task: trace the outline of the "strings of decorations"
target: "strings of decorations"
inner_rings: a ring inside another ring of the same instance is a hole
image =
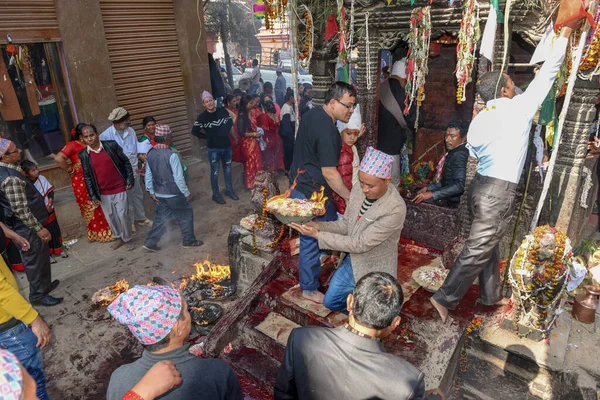
[[[265,9],[265,26],[266,30],[270,30],[273,35],[275,32],[275,23],[279,20],[279,24],[285,24],[286,20],[287,6],[288,0],[260,0],[264,1]]]
[[[572,249],[570,241],[564,232],[555,228],[546,225],[535,228],[532,233],[526,236],[519,248],[512,258],[509,273],[515,309],[513,324],[517,333],[519,323],[529,328],[528,332],[520,336],[527,336],[535,329],[540,331],[546,338],[561,310],[566,297],[567,279],[572,257]]]
[[[256,255],[257,253],[257,247],[255,230],[263,228],[265,224],[267,216],[267,199],[269,195],[269,191],[267,187],[263,191],[263,195],[261,215],[260,219],[256,218],[253,223],[251,233],[252,233],[253,249],[253,254]]]
[[[370,45],[369,30],[369,12],[367,11],[365,15],[365,34],[366,44],[365,49],[367,57],[366,69],[367,74],[366,79],[367,86],[367,90],[370,91],[372,87],[372,82],[371,59]]]
[[[310,9],[304,5],[302,5],[297,8],[296,15],[299,20],[299,23],[304,26],[304,33],[298,32],[298,45],[299,53],[298,57],[303,68],[308,68],[311,60],[314,48],[314,22]]]
[[[598,29],[598,23],[600,19],[600,7],[598,7],[595,14],[593,32],[590,37],[587,49],[585,54],[582,58],[579,69],[579,76],[584,79],[591,79],[595,75],[599,75],[600,65],[600,29]],[[589,71],[589,74],[584,74],[583,71]]]
[[[430,6],[413,8],[410,19],[410,31],[405,37],[409,47],[407,58],[407,77],[405,107],[404,114],[408,113],[414,101],[417,101],[417,114],[416,121],[418,121],[418,113],[423,101],[426,97],[424,92],[426,77],[428,73],[428,63],[431,33],[431,27]],[[415,122],[415,129],[418,129],[418,122]]]
[[[258,19],[264,19],[266,16],[267,12],[267,8],[263,0],[256,0],[254,5],[253,6],[253,13],[255,18]]]
[[[458,83],[456,97],[458,105],[466,100],[465,91],[465,87],[470,81],[475,59],[475,52],[478,41],[480,37],[479,14],[480,8],[477,0],[468,0],[463,2],[463,14],[461,24],[461,28],[458,36],[459,42],[457,46],[457,64],[455,72]]]

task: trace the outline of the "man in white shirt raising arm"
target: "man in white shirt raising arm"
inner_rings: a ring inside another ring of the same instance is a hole
[[[479,276],[480,302],[486,305],[492,305],[502,300],[499,266],[500,262],[499,243],[509,225],[513,215],[516,189],[524,167],[531,126],[534,115],[546,97],[564,60],[568,39],[573,31],[573,27],[564,27],[554,42],[552,51],[534,79],[523,94],[516,95],[516,86],[507,74],[494,71],[482,75],[476,89],[487,105],[473,120],[468,131],[468,142],[479,161],[476,174],[469,189],[469,208],[472,214],[471,230],[463,249],[454,263],[443,285],[431,298],[431,302],[445,323],[450,309],[454,310],[475,279]],[[579,26],[580,22],[575,22],[571,26]]]

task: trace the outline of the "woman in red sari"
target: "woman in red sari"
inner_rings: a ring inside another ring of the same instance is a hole
[[[252,110],[256,107],[251,95],[245,94],[242,98],[238,107],[238,117],[235,125],[238,136],[241,140],[241,147],[244,166],[245,187],[250,190],[254,185],[254,180],[257,172],[263,170],[262,157],[258,139],[261,135],[257,130],[257,123],[255,114]]]
[[[86,147],[81,141],[81,130],[86,124],[80,123],[72,131],[73,139],[55,156],[55,160],[60,168],[68,172],[71,176],[72,188],[82,216],[87,226],[87,237],[89,241],[108,242],[113,240],[112,233],[101,207],[94,205],[89,196],[83,177],[83,171],[79,160],[78,153]],[[71,160],[70,166],[66,161]]]
[[[276,109],[272,100],[267,100],[264,104],[264,108],[265,112],[260,115],[257,120],[258,127],[262,128],[265,132],[264,139],[266,143],[266,148],[263,154],[263,163],[264,169],[273,174],[277,173],[278,170],[284,168],[283,159],[283,154],[282,150],[283,146],[282,140],[278,133],[280,122],[276,113]]]

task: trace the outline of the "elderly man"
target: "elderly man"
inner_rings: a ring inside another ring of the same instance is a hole
[[[29,250],[21,250],[21,255],[30,286],[29,295],[30,302],[35,305],[52,306],[59,304],[64,299],[51,296],[48,294],[58,286],[59,280],[51,280],[50,257],[48,242],[52,239],[50,232],[42,226],[47,222],[49,215],[42,197],[31,181],[27,179],[19,165],[22,151],[11,141],[1,138],[0,143],[0,207],[2,211],[5,224],[29,243]]]
[[[0,347],[10,351],[16,356],[27,371],[37,383],[37,397],[42,400],[48,400],[46,389],[46,380],[42,366],[41,354],[40,350],[47,346],[51,339],[51,330],[35,309],[21,295],[15,278],[2,257],[0,257]],[[0,252],[4,252],[6,245],[6,239],[12,240],[26,253],[29,249],[29,242],[0,222]],[[34,384],[33,393],[36,392]],[[1,395],[7,393],[0,391]]]
[[[283,75],[283,70],[279,66],[276,70],[277,79],[276,80],[274,89],[276,102],[281,107],[283,107],[285,101],[284,100],[287,85],[285,77]]]
[[[406,57],[393,64],[390,78],[381,83],[380,88],[379,121],[378,125],[377,148],[382,151],[394,157],[394,163],[392,169],[392,183],[394,187],[398,187],[400,180],[400,155],[409,134],[414,130],[414,126],[417,115],[416,101],[413,105],[406,116],[404,115],[405,87],[407,82],[406,65]],[[424,114],[422,108],[419,113],[419,126],[421,126],[424,120]]]
[[[437,388],[426,393],[423,373],[404,360],[386,352],[381,341],[399,326],[401,319],[399,315],[403,301],[402,289],[394,277],[384,272],[370,272],[359,280],[353,293],[349,293],[344,303],[349,313],[348,322],[343,326],[332,328],[308,326],[294,329],[289,337],[282,362],[274,389],[274,398],[278,400],[299,399],[307,400],[316,399],[425,399],[430,392],[442,393]]]
[[[433,203],[441,206],[456,207],[459,205],[461,196],[463,194],[466,180],[466,169],[469,156],[469,151],[466,146],[468,125],[460,120],[452,120],[447,127],[445,138],[445,145],[447,152],[438,163],[435,181],[420,190],[413,200],[417,204],[424,201]]]
[[[526,157],[530,130],[533,118],[552,86],[564,59],[569,36],[573,29],[565,27],[554,42],[551,53],[538,73],[523,94],[516,95],[516,86],[507,74],[496,71],[485,73],[479,80],[477,90],[487,106],[472,120],[468,134],[468,142],[479,161],[476,174],[469,189],[469,201],[472,214],[472,223],[469,236],[462,251],[454,263],[443,285],[430,300],[445,323],[449,310],[454,310],[475,279],[479,277],[480,303],[491,306],[502,299],[499,266],[500,262],[499,243],[509,225],[513,215],[517,185],[521,177]]]
[[[219,204],[225,204],[225,200],[221,196],[219,187],[218,178],[220,166],[222,163],[226,190],[225,194],[235,201],[240,199],[233,190],[231,169],[232,161],[232,149],[229,135],[232,135],[237,141],[237,137],[233,131],[233,120],[226,108],[218,108],[212,95],[205,90],[202,96],[203,104],[206,110],[198,116],[192,129],[192,134],[198,138],[207,140],[208,153],[208,157],[210,165],[211,175],[212,200]]]
[[[342,144],[339,132],[336,125],[336,121],[348,122],[355,108],[356,92],[353,86],[343,82],[336,82],[327,90],[324,106],[313,108],[302,117],[295,142],[293,160],[290,172],[290,181],[296,181],[296,186],[291,194],[293,198],[310,198],[313,192],[319,191],[321,187],[325,187],[325,194],[330,199],[325,203],[326,213],[318,220],[325,221],[334,221],[338,216],[331,196],[332,190],[347,202],[350,194],[337,168]],[[299,281],[305,298],[321,303],[324,295],[318,291],[320,267],[320,254],[318,242],[312,237],[301,234],[300,239],[299,272]]]
[[[132,169],[134,172],[134,184],[131,188],[127,190],[127,197],[130,217],[132,221],[145,226],[152,226],[152,221],[147,218],[145,213],[142,187],[140,183],[140,178],[136,171],[138,163],[137,152],[137,137],[133,128],[131,128],[130,115],[124,108],[118,107],[111,112],[108,118],[113,124],[100,134],[100,140],[105,141],[114,141],[122,148],[123,152],[128,158],[131,164]],[[135,225],[132,225],[132,232],[136,233]]]
[[[360,184],[353,185],[343,218],[330,222],[311,222],[305,225],[289,224],[302,234],[318,241],[319,248],[344,252],[340,258],[341,263],[332,278],[323,302],[326,307],[334,311],[346,311],[345,302],[348,295],[353,292],[356,282],[369,272],[377,270],[386,272],[395,277],[397,276],[398,243],[406,215],[406,205],[396,189],[390,184],[393,159],[394,158],[369,146],[360,166],[359,177]]]
[[[108,308],[111,315],[120,323],[127,326],[136,339],[142,344],[144,351],[141,358],[130,364],[124,365],[113,372],[107,392],[107,400],[120,400],[156,363],[167,360],[174,363],[181,376],[182,383],[160,398],[164,400],[185,399],[198,398],[200,393],[202,398],[213,399],[242,400],[243,395],[240,385],[232,369],[221,359],[206,359],[192,355],[186,342],[191,330],[191,319],[187,304],[178,291],[168,286],[135,286],[118,297]]]
[[[88,193],[91,201],[101,206],[113,234],[113,238],[118,239],[116,243],[111,246],[112,251],[117,249],[132,239],[132,225],[130,217],[126,191],[134,185],[134,175],[131,164],[116,141],[101,141],[94,125],[88,125],[82,128],[82,140],[88,146],[79,152],[79,156]]]
[[[178,155],[169,149],[172,139],[170,127],[166,125],[157,125],[155,140],[157,144],[154,149],[150,150],[146,158],[147,164],[145,178],[146,189],[157,205],[156,216],[152,227],[143,246],[147,250],[153,252],[159,250],[157,245],[166,230],[167,223],[174,217],[178,223],[182,234],[182,247],[187,248],[197,247],[203,244],[202,240],[197,240],[194,234],[194,213],[190,203],[192,196],[185,181],[181,164]]]

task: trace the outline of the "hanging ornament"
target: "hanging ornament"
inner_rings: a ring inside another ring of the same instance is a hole
[[[325,37],[325,41],[330,41],[339,31],[338,25],[336,21],[335,15],[332,13],[328,18],[326,24]]]
[[[579,76],[584,79],[590,79],[591,81],[592,76],[597,75],[600,68],[600,29],[598,28],[598,24],[600,17],[600,7],[598,7],[594,18],[595,26],[591,28],[591,32],[589,35],[590,39],[585,54],[582,59],[579,69]],[[588,74],[581,73],[586,70]]]
[[[366,69],[367,74],[366,75],[367,90],[370,91],[372,87],[372,80],[371,63],[371,59],[369,31],[369,12],[367,11],[365,15],[365,28],[366,44],[365,49],[367,57]]]
[[[264,19],[266,15],[267,11],[267,8],[263,0],[256,0],[254,6],[253,4],[253,9],[254,17],[257,19]]]
[[[477,43],[480,37],[479,16],[479,4],[477,0],[467,0],[463,2],[463,14],[458,38],[459,42],[457,46],[457,64],[455,72],[458,83],[456,97],[458,105],[466,100],[465,91],[465,87],[471,80],[471,75],[475,59],[475,52]]]
[[[406,64],[407,82],[405,89],[406,93],[404,114],[408,113],[414,101],[417,101],[417,107],[421,107],[425,96],[424,92],[426,77],[428,73],[428,61],[430,45],[431,29],[431,20],[430,13],[431,7],[417,7],[411,12],[410,23],[410,31],[405,37],[409,47]],[[419,128],[415,125],[415,129]]]
[[[308,7],[304,5],[300,5],[297,9],[296,15],[299,19],[297,39],[298,37],[298,44],[300,65],[304,68],[308,68],[312,57],[314,46],[314,27],[312,15]],[[304,26],[304,32],[301,32],[301,26]]]

